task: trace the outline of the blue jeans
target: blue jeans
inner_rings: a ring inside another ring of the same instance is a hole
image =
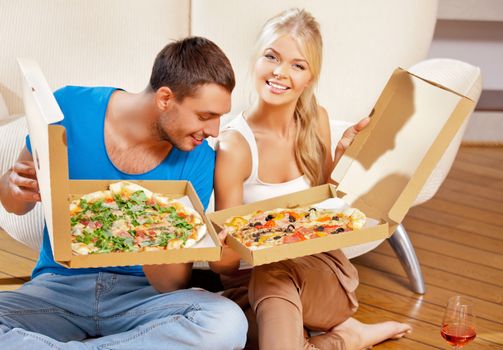
[[[153,289],[145,277],[122,275],[101,272],[96,274],[69,276],[46,274],[40,275],[17,290],[0,292],[0,346],[1,350],[14,349],[34,349],[38,350],[53,349],[214,349],[239,349],[244,347],[246,339],[247,321],[241,309],[233,302],[223,297],[206,291],[192,289],[160,294]]]

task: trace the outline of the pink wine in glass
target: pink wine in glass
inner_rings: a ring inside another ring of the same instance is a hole
[[[465,345],[471,341],[476,337],[476,332],[474,328],[469,326],[457,324],[448,324],[442,326],[441,331],[442,336],[450,345],[454,346],[461,347]]]

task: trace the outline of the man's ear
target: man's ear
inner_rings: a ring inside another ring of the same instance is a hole
[[[169,87],[165,86],[163,86],[158,89],[155,93],[155,102],[157,107],[162,111],[166,111],[170,109],[172,105],[175,100],[175,97],[173,92]]]

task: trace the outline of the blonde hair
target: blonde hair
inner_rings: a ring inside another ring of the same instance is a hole
[[[303,9],[292,8],[281,13],[267,21],[261,31],[257,41],[255,63],[258,58],[271,43],[283,36],[288,35],[294,39],[309,65],[312,76],[312,83],[303,92],[297,102],[294,113],[294,118],[296,127],[295,144],[295,157],[297,164],[302,172],[309,180],[312,186],[318,185],[326,182],[323,169],[327,152],[327,148],[319,134],[319,107],[314,92],[320,73],[322,61],[322,40],[318,23],[312,15]]]

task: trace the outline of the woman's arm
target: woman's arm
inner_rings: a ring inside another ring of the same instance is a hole
[[[327,147],[327,155],[325,161],[323,170],[327,183],[335,183],[330,177],[333,170],[346,150],[353,141],[357,134],[367,126],[370,121],[369,117],[364,118],[357,123],[345,130],[335,149],[333,159],[331,155],[331,129],[327,112],[323,107],[319,106],[319,133],[323,141]]]
[[[370,121],[370,117],[366,117],[350,127],[346,129],[338,143],[336,149],[335,148],[334,160],[333,164],[332,169],[336,166],[338,162],[346,150],[351,144],[358,133],[366,127]]]
[[[216,210],[220,210],[243,204],[243,183],[248,178],[251,173],[251,153],[248,145],[244,139],[238,132],[232,131],[228,131],[221,134],[217,151],[214,186],[215,190],[215,206]],[[238,270],[240,258],[238,254],[225,244],[226,233],[222,231],[219,235],[223,245],[223,250],[221,260],[209,263],[212,271],[222,274],[232,274]]]
[[[326,146],[327,150],[326,155],[323,166],[323,173],[326,180],[325,182],[328,183],[330,182],[330,176],[335,164],[334,163],[332,158],[331,149],[331,139],[330,126],[329,119],[327,111],[323,107],[319,106],[318,112],[319,120],[319,134],[323,142]]]

